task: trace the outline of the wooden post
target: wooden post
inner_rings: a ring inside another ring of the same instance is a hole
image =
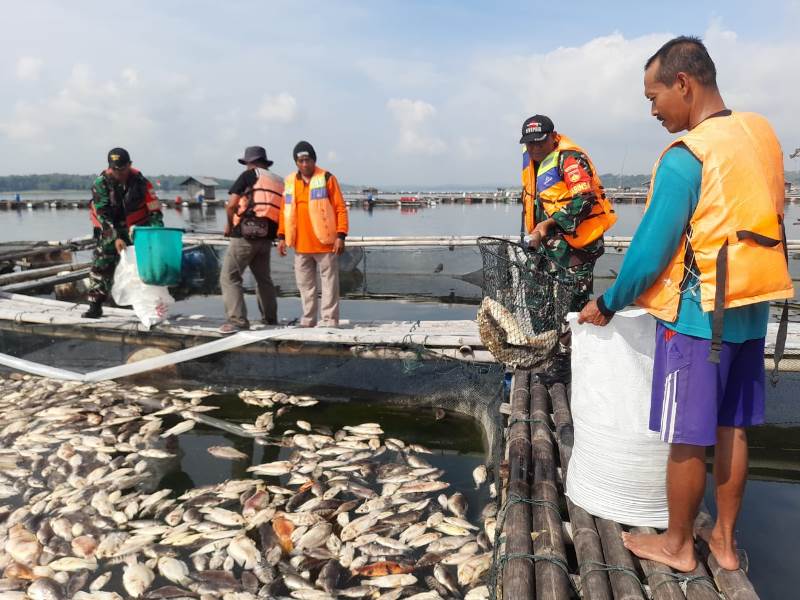
[[[636,574],[636,570],[631,553],[624,547],[621,537],[622,529],[619,523],[602,518],[596,517],[595,520],[598,532],[600,536],[607,564],[626,568]],[[629,574],[617,571],[611,571],[609,576],[615,600],[644,600],[645,597],[641,588],[640,582]]]
[[[61,272],[68,271],[75,271],[91,267],[91,262],[55,265],[53,266],[26,270],[0,275],[0,287],[15,283],[52,275],[56,275]]]
[[[526,421],[529,416],[530,372],[517,370],[514,375],[511,399],[511,414],[508,422],[512,423],[508,433],[509,497],[531,498],[529,481],[531,453],[530,430]],[[518,502],[508,506],[504,526],[504,530],[506,537],[505,554],[532,554],[531,525],[531,507],[528,503]],[[505,563],[503,574],[503,600],[515,600],[533,598],[535,589],[533,560],[525,558],[515,558]]]
[[[574,441],[574,431],[572,418],[567,396],[566,388],[563,383],[556,383],[549,390],[550,395],[552,402],[554,427],[556,431],[556,437],[558,443],[562,473],[562,480],[566,483],[568,465],[570,460]]]
[[[64,274],[45,277],[28,281],[24,281],[7,285],[2,288],[2,291],[10,293],[19,293],[46,287],[52,287],[58,284],[65,283],[82,279],[89,276],[90,268],[84,268],[69,272]]]
[[[612,592],[607,572],[593,569],[592,563],[605,563],[600,539],[593,517],[567,499],[567,506],[571,522],[573,543],[578,561],[582,593],[584,600],[613,600]],[[553,419],[556,430],[564,482],[566,482],[566,475],[571,455],[574,438],[572,419],[567,397],[567,391],[563,383],[556,383],[549,389],[553,405]]]
[[[719,593],[704,583],[699,582],[689,583],[686,589],[686,596],[687,600],[719,600]],[[697,566],[694,571],[688,573],[689,576],[704,577],[708,577],[712,586],[714,583],[702,561],[698,561]]]
[[[648,582],[653,600],[684,600],[685,596],[677,580],[671,577],[672,569],[661,563],[645,559],[640,559],[640,564]],[[631,533],[652,534],[657,533],[655,529],[648,527],[636,527],[631,529]]]
[[[547,504],[533,506],[532,510],[534,530],[537,534],[533,542],[534,554],[544,556],[552,556],[554,560],[566,565],[566,555],[562,530],[562,520],[559,512],[554,507],[559,507],[559,493],[555,482],[556,476],[555,453],[549,426],[549,406],[547,389],[539,383],[533,383],[531,387],[531,422],[530,426],[533,458],[533,475],[532,498]],[[559,600],[570,596],[569,575],[558,565],[547,560],[541,559],[536,561],[535,567],[537,598],[541,600]]]
[[[696,547],[702,557],[707,561],[708,567],[719,589],[728,600],[758,600],[758,596],[747,576],[742,569],[732,571],[722,568],[711,553],[706,542],[698,536]],[[701,510],[695,522],[695,529],[710,529],[714,524],[713,520],[705,508],[701,506]]]
[[[579,565],[582,592],[584,600],[614,600],[609,579],[608,572],[601,570],[592,570],[597,568],[596,563],[605,563],[600,537],[597,530],[594,518],[587,512],[573,503],[568,498],[567,503],[571,524],[573,541]]]

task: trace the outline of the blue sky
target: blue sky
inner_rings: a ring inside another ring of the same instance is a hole
[[[796,111],[800,82],[795,56],[799,56],[800,1],[770,3],[734,2],[611,3],[395,2],[277,2],[143,1],[124,4],[88,1],[32,1],[4,5],[4,46],[0,66],[0,174],[60,171],[86,173],[100,170],[108,147],[125,145],[144,172],[189,173],[233,177],[238,170],[235,159],[246,145],[264,144],[281,174],[292,168],[291,150],[296,140],[307,139],[316,146],[320,164],[347,182],[383,185],[516,184],[519,165],[518,131],[523,118],[537,112],[550,115],[560,129],[588,149],[601,172],[646,173],[670,137],[649,115],[641,90],[641,63],[671,36],[684,33],[703,36],[717,64],[722,93],[731,108],[763,112],[772,120],[787,152],[800,144],[800,124]]]

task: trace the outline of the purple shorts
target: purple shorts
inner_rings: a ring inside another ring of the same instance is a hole
[[[719,365],[708,361],[710,340],[677,333],[657,323],[649,429],[660,432],[662,441],[702,446],[716,445],[716,430],[717,426],[744,427],[764,423],[765,391],[764,338],[738,343],[723,342]]]

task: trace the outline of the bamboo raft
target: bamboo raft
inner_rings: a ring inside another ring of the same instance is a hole
[[[502,583],[502,597],[506,600],[533,598],[540,600],[560,600],[579,596],[587,600],[718,600],[757,600],[758,596],[744,571],[728,571],[721,569],[703,541],[696,544],[699,561],[696,570],[687,574],[678,574],[662,564],[637,558],[624,547],[620,535],[627,527],[608,520],[592,516],[565,497],[564,487],[573,445],[573,430],[568,388],[559,382],[547,388],[527,371],[517,370],[514,374],[510,402],[506,446],[509,478],[504,500],[505,511],[504,526],[506,549],[498,562],[501,572],[495,574]],[[700,527],[709,524],[710,517],[703,508],[697,522]],[[635,532],[654,532],[646,528],[631,528]]]

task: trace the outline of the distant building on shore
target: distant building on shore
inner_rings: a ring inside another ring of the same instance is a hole
[[[215,200],[215,191],[219,184],[215,179],[209,177],[199,176],[190,176],[179,185],[186,187],[190,200],[198,199],[198,195],[204,200]]]

